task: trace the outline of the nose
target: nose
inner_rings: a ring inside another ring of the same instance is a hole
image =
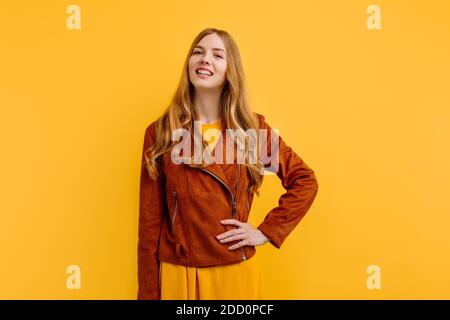
[[[210,65],[210,62],[206,60],[203,58],[200,63],[200,64],[204,65],[202,64]]]
[[[210,59],[208,53],[208,51],[202,58],[200,62],[201,64],[205,63],[209,65],[210,64],[209,59]]]

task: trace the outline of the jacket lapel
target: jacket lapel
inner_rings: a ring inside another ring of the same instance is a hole
[[[220,147],[223,151],[223,163],[217,163],[216,159],[213,156],[212,163],[207,164],[207,163],[198,164],[192,163],[188,163],[187,165],[193,168],[201,170],[202,169],[206,170],[219,179],[227,186],[229,190],[233,190],[232,189],[226,174],[225,175],[225,170],[229,169],[233,164],[226,164],[226,145],[223,138],[226,134],[226,130],[224,127],[222,130],[222,134],[216,144],[215,148]],[[190,135],[191,143],[191,155],[194,155],[194,139],[193,134]],[[210,148],[202,141],[202,153],[205,148]],[[183,151],[181,151],[180,155],[183,155]]]

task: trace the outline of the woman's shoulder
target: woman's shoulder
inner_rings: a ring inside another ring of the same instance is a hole
[[[257,112],[253,112],[254,115],[259,119],[264,119],[265,118],[263,114],[262,116],[262,114]]]
[[[148,123],[145,129],[145,135],[149,135],[149,136],[154,138],[155,137],[155,133],[157,122],[159,120],[155,120]]]
[[[264,128],[266,127],[265,116],[263,114],[255,112],[253,112],[253,113],[258,120],[259,122],[259,128]]]

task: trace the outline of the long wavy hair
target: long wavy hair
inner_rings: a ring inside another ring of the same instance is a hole
[[[189,60],[194,48],[206,35],[217,34],[223,41],[227,54],[226,80],[220,97],[220,122],[227,128],[234,129],[238,132],[244,132],[248,129],[254,129],[258,140],[259,125],[257,117],[251,110],[247,93],[244,73],[239,50],[232,36],[226,31],[213,28],[207,28],[200,32],[193,41],[185,60],[180,82],[171,102],[161,116],[156,120],[155,129],[155,143],[144,151],[145,161],[148,173],[152,179],[156,180],[159,174],[158,169],[159,164],[156,159],[171,148],[175,142],[170,139],[174,129],[181,128],[192,128],[195,120],[195,115],[193,103],[193,96],[195,88],[189,78]],[[248,192],[255,192],[259,197],[259,191],[264,177],[261,173],[263,165],[256,151],[256,161],[249,161],[249,144],[246,143],[244,154],[246,161],[242,164],[249,168],[250,182]]]

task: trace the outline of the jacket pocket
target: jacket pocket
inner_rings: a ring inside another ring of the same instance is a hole
[[[176,217],[178,209],[178,208],[177,192],[173,190],[173,204],[172,215],[172,219],[171,223],[172,229],[173,230]]]

